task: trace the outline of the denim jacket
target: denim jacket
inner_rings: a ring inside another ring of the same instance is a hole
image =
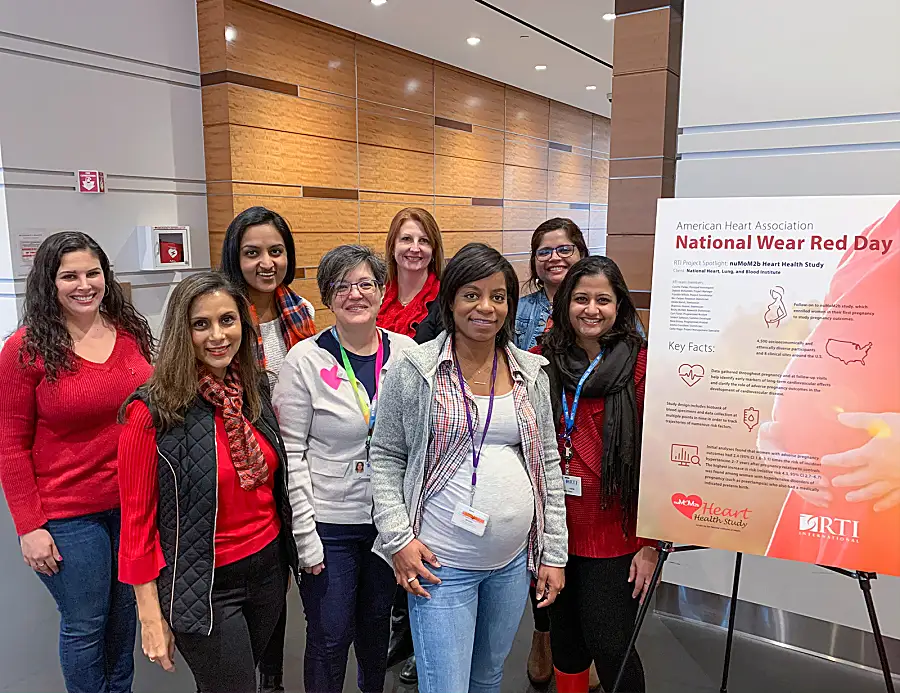
[[[534,347],[537,342],[537,337],[543,333],[547,322],[551,314],[551,304],[544,291],[541,290],[521,297],[518,303],[515,328],[515,345],[519,348],[526,351]]]

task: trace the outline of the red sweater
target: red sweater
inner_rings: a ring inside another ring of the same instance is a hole
[[[133,401],[127,408],[127,421],[119,442],[120,480],[122,523],[119,553],[119,579],[126,584],[144,584],[155,580],[165,563],[159,538],[157,521],[159,493],[156,433],[149,410],[143,402]],[[214,538],[215,567],[228,565],[259,551],[276,538],[280,529],[273,492],[275,472],[278,464],[277,454],[265,437],[253,430],[269,469],[268,481],[252,491],[245,491],[241,486],[231,458],[221,410],[217,407],[215,420],[218,473],[218,505]]]
[[[97,364],[75,356],[76,371],[61,371],[55,383],[47,381],[41,360],[32,366],[22,366],[20,352],[26,328],[21,328],[9,338],[0,353],[0,380],[4,389],[0,401],[0,479],[17,532],[21,536],[43,526],[48,520],[82,516],[118,507],[117,446],[121,427],[117,422],[118,410],[127,397],[148,379],[152,371],[132,335],[118,330],[113,351],[105,363]]]
[[[603,449],[602,437],[605,399],[580,397],[572,438],[573,456],[569,466],[569,475],[582,478],[582,493],[580,497],[566,495],[567,524],[569,533],[569,554],[591,558],[612,558],[633,553],[645,546],[657,546],[655,541],[636,537],[634,525],[630,528],[627,538],[622,528],[622,508],[620,502],[616,502],[604,510],[601,506],[601,464]],[[647,351],[643,348],[638,355],[634,375],[638,413],[640,419],[643,414]],[[560,440],[559,453],[564,474],[563,446]],[[565,429],[562,417],[558,423],[558,433],[563,433]],[[572,393],[567,393],[567,401],[571,408],[573,398]],[[540,354],[540,345],[531,350]]]
[[[377,325],[381,328],[411,337],[415,337],[418,326],[428,314],[428,304],[436,300],[439,291],[440,283],[435,274],[430,273],[419,293],[405,306],[400,303],[398,296],[398,287],[396,282],[391,282],[387,284],[383,301],[377,319]]]

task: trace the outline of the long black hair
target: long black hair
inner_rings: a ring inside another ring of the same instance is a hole
[[[604,256],[589,256],[580,260],[569,268],[554,297],[552,316],[552,326],[542,340],[542,349],[547,352],[561,354],[572,348],[576,343],[576,334],[569,317],[570,302],[576,286],[582,277],[602,275],[608,280],[616,297],[617,309],[616,319],[611,329],[598,339],[601,348],[608,348],[622,340],[639,345],[644,341],[637,329],[637,314],[626,283],[620,269],[614,261]]]
[[[88,251],[98,259],[103,273],[106,289],[99,311],[118,330],[122,330],[132,335],[145,359],[152,360],[154,342],[148,322],[134,308],[126,298],[112,271],[108,257],[101,247],[87,234],[75,231],[66,231],[52,234],[42,242],[35,255],[32,268],[27,277],[22,325],[26,327],[20,356],[24,364],[33,366],[40,358],[48,381],[56,380],[60,371],[75,371],[74,346],[58,296],[56,278],[63,256],[75,251]]]
[[[496,336],[496,345],[503,347],[513,339],[517,305],[519,298],[519,281],[514,269],[507,259],[496,249],[483,243],[474,243],[465,244],[446,265],[441,282],[438,299],[443,327],[450,335],[456,330],[453,314],[453,305],[457,292],[464,285],[484,279],[498,272],[503,273],[506,285],[508,313],[505,321]]]
[[[276,212],[261,206],[255,206],[247,209],[236,216],[228,226],[223,243],[220,262],[220,271],[236,286],[246,294],[247,284],[240,267],[240,252],[243,236],[250,226],[272,224],[278,232],[284,244],[287,261],[287,269],[282,285],[287,286],[294,282],[296,270],[296,257],[294,241],[290,227],[285,219]]]

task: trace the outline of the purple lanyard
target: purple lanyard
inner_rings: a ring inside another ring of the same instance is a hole
[[[475,446],[475,433],[471,414],[465,394],[465,382],[456,352],[454,342],[454,356],[467,420],[469,436],[472,444],[473,465],[472,482],[473,495],[477,482],[477,469],[483,447],[491,420],[495,394],[495,384],[498,365],[498,357],[496,347],[494,353],[488,409],[484,423],[482,436],[477,452]]]

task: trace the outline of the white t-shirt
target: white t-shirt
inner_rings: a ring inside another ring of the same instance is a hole
[[[473,466],[471,453],[443,489],[425,503],[418,537],[437,557],[441,564],[456,568],[475,570],[492,570],[501,568],[511,562],[526,546],[535,511],[534,491],[524,462],[513,393],[495,397],[491,421],[478,464],[476,490],[473,500],[471,483]],[[451,523],[453,512],[459,501],[489,515],[485,533],[481,538]],[[489,396],[474,396],[482,425],[486,417],[489,401]],[[476,450],[480,443],[482,432],[480,427],[475,433]]]
[[[288,351],[279,319],[277,319],[259,324],[266,361],[266,372],[269,382],[270,388],[274,388],[277,377]]]

